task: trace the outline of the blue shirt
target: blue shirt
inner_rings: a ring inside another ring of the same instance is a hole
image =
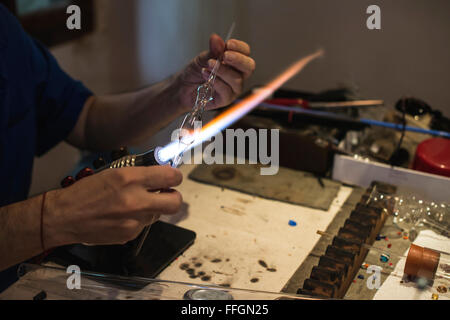
[[[0,4],[0,182],[0,207],[26,199],[29,191],[34,156],[42,155],[67,137],[74,127],[85,103],[92,93],[81,84],[70,77],[60,68],[54,58],[45,47],[27,35],[13,15],[4,7]],[[0,292],[16,278],[15,267],[0,273]]]

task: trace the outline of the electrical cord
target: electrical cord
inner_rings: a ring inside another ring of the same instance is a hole
[[[401,136],[399,141],[395,150],[392,154],[389,160],[389,164],[392,166],[396,165],[398,161],[400,158],[400,152],[403,142],[405,136],[406,128],[406,108],[405,104],[406,102],[406,98],[404,97],[403,96],[401,105],[402,117],[402,127]]]

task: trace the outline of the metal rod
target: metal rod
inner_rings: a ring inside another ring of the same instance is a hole
[[[309,101],[308,106],[312,108],[335,108],[356,107],[367,107],[380,106],[384,105],[384,101],[382,100],[356,100],[354,101],[330,102],[310,102]]]
[[[151,225],[145,227],[142,232],[139,238],[138,243],[134,252],[134,254],[133,252],[135,258],[139,255],[142,249],[143,245],[145,241],[146,240],[151,228]]]

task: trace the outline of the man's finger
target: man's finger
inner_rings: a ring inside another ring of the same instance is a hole
[[[144,215],[143,219],[148,219],[146,222],[151,219],[153,214],[165,215],[176,214],[180,210],[182,202],[182,196],[178,191],[174,190],[170,190],[170,192],[152,193],[148,193],[148,201],[146,202],[148,209]]]
[[[235,95],[231,86],[219,77],[216,80],[215,84],[214,93],[214,100],[206,106],[208,110],[219,108],[228,104],[234,99]],[[206,81],[209,77],[209,73],[203,73],[203,76]]]
[[[177,169],[173,168],[169,166],[153,166],[149,167],[140,167],[117,169],[120,170],[128,170],[130,171],[124,174],[129,175],[128,179],[134,180],[142,184],[143,187],[147,190],[152,190],[169,189],[177,186],[181,184],[183,177],[181,171]]]
[[[201,53],[195,58],[194,63],[197,67],[204,68],[208,67],[208,60],[212,59],[216,59],[222,55],[225,49],[225,44],[221,37],[216,34],[212,34],[210,38],[209,45],[209,51],[205,51]]]
[[[243,82],[243,74],[230,67],[226,65],[222,65],[218,70],[217,76],[230,86],[235,94],[238,95],[242,92]],[[208,63],[208,68],[205,73],[209,76],[209,75],[213,68],[215,64],[216,60],[211,59]]]
[[[245,42],[238,40],[234,39],[230,39],[232,40],[227,41],[226,46],[226,50],[230,50],[238,52],[243,54],[247,56],[250,56],[251,52],[251,49],[249,45]]]
[[[205,51],[201,53],[194,59],[194,64],[195,64],[197,71],[199,67],[202,68],[208,67],[207,66],[208,60],[212,58],[211,55],[211,53],[207,51]]]
[[[251,75],[254,71],[256,67],[256,65],[255,61],[251,58],[243,54],[237,52],[231,51],[226,51],[224,55],[224,61],[227,65],[231,66],[240,72],[244,73],[244,79],[246,79],[251,76]]]

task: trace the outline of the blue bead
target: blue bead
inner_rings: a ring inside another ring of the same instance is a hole
[[[388,254],[381,254],[380,259],[381,262],[385,263],[389,261],[390,257],[390,255]]]
[[[364,276],[362,275],[358,275],[359,280],[360,279],[364,279]]]
[[[290,220],[289,222],[289,226],[294,226],[292,227],[297,226],[297,224],[294,220]]]

